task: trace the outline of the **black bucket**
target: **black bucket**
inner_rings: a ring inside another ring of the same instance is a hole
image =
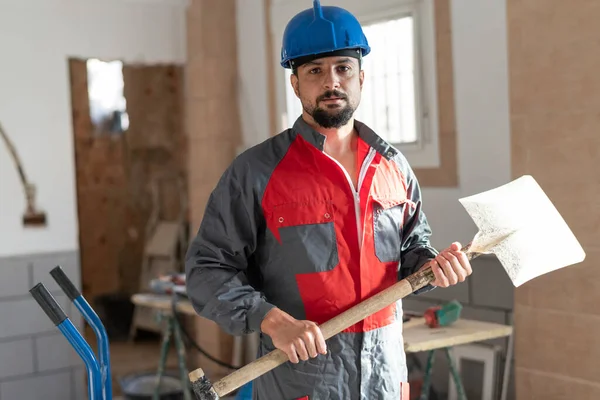
[[[156,371],[150,371],[126,376],[120,379],[120,384],[125,400],[152,400],[157,385],[158,379]],[[159,400],[182,400],[184,399],[181,379],[177,373],[166,373],[162,376],[159,394]]]

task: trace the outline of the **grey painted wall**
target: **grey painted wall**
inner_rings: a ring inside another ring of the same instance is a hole
[[[42,398],[46,400],[79,400],[87,398],[84,364],[66,340],[29,294],[29,289],[39,282],[43,282],[77,328],[81,331],[83,320],[77,309],[62,292],[49,274],[50,270],[59,264],[76,286],[80,289],[80,275],[79,256],[77,252],[58,252],[52,253],[0,258],[0,400],[32,400]]]
[[[452,300],[458,300],[463,306],[461,317],[471,319],[495,323],[512,324],[513,301],[514,287],[498,260],[492,256],[482,256],[471,261],[473,268],[473,273],[465,282],[449,288],[437,288],[432,291],[416,296],[411,296],[403,300],[403,307],[405,311],[423,312],[429,307],[442,304]],[[482,365],[473,361],[463,364],[462,378],[466,391],[476,395],[468,398],[481,398]],[[442,395],[441,399],[445,399],[447,394],[449,371],[445,355],[440,351],[436,351],[432,384],[438,395]],[[484,345],[499,346],[504,354],[508,343],[508,339],[496,339],[478,343]],[[507,399],[514,400],[514,379],[511,375],[508,395]],[[427,353],[418,353],[417,357],[425,369]],[[499,364],[500,371],[503,371],[503,364]]]

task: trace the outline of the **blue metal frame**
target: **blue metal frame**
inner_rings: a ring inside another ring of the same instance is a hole
[[[104,325],[96,313],[62,270],[59,265],[49,272],[66,295],[75,305],[85,320],[92,328],[96,336],[98,345],[99,361],[89,344],[64,312],[53,296],[41,282],[29,290],[35,300],[75,350],[80,357],[85,362],[88,378],[88,400],[112,400],[112,380],[110,362],[109,339]]]
[[[97,339],[101,376],[101,380],[103,392],[102,400],[112,400],[112,380],[110,362],[109,340],[106,330],[97,314],[82,295],[79,295],[73,302],[88,324],[92,327]]]
[[[101,381],[101,374],[98,362],[92,349],[71,321],[67,318],[61,323],[57,327],[82,359],[86,366],[88,378],[88,396],[89,400],[101,400],[104,398],[103,393],[103,389]]]
[[[99,366],[101,385],[102,400],[112,400],[112,380],[110,362],[109,339],[105,328],[100,319],[81,293],[65,273],[60,266],[57,266],[50,271],[50,274],[66,295],[74,304],[87,323],[91,326],[96,336],[98,347]]]

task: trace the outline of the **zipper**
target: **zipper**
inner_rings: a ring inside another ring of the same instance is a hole
[[[363,229],[360,216],[360,190],[368,168],[375,156],[375,148],[370,148],[369,152],[362,165],[359,174],[359,178],[357,184],[357,188],[354,187],[352,180],[347,171],[338,161],[326,153],[324,153],[340,167],[346,177],[351,190],[353,194],[355,211],[355,216],[357,227],[358,240],[359,250],[362,249],[363,239]]]

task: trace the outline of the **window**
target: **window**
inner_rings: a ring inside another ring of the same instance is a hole
[[[356,118],[365,122],[387,141],[394,144],[416,143],[419,136],[417,132],[417,112],[415,91],[413,19],[410,15],[396,19],[367,25],[363,28],[373,50],[364,60],[365,79],[361,104],[356,114]]]
[[[399,4],[392,6],[385,0],[375,0],[368,2],[360,2],[353,6],[354,1],[342,4],[360,19],[371,48],[371,53],[362,60],[365,77],[361,102],[355,114],[356,118],[371,127],[381,137],[401,150],[407,157],[414,167],[439,167],[437,128],[437,108],[433,0],[412,1],[408,0],[397,0]],[[282,108],[283,128],[291,127],[302,111],[301,104],[289,84],[291,71],[285,69],[285,80],[281,80],[283,98],[279,97],[285,104]],[[386,2],[387,8],[382,6]]]
[[[126,101],[124,94],[123,65],[121,61],[116,61],[106,62],[96,59],[87,59],[88,85],[88,92],[90,108],[90,117],[96,134],[102,134],[106,133],[117,134],[125,132],[128,128],[129,122],[126,107]]]

